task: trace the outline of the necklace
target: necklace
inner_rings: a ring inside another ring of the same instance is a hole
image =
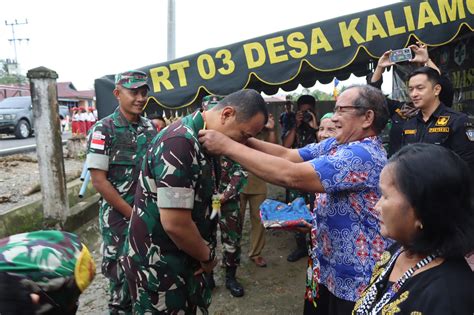
[[[387,290],[373,308],[370,308],[376,300],[378,293],[378,289],[381,283],[392,269],[393,265],[398,257],[402,253],[403,249],[399,248],[388,263],[386,269],[382,272],[374,283],[370,287],[361,304],[355,312],[355,314],[378,314],[384,306],[388,304],[407,280],[413,276],[414,272],[430,263],[432,261],[439,255],[436,254],[432,254],[422,259],[414,266],[409,269],[392,285]]]
[[[221,195],[219,194],[220,178],[221,177],[220,158],[218,157],[210,157],[211,167],[211,175],[214,180],[215,188],[214,186],[212,200],[211,204],[212,210],[210,217],[211,221],[218,216],[220,216],[221,206],[221,201],[220,203]],[[206,121],[205,111],[202,111],[201,114],[204,122],[202,130],[206,130],[207,126]]]

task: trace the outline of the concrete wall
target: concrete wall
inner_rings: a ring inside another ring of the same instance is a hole
[[[89,182],[84,198],[77,197],[83,182],[78,179],[67,184],[67,189],[69,201],[69,209],[64,227],[65,231],[72,231],[93,218],[98,215],[98,204],[99,196]],[[43,217],[43,206],[40,197],[38,200],[22,205],[0,214],[0,237],[4,237],[9,235],[42,229]]]

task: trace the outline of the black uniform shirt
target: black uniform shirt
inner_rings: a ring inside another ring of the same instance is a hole
[[[408,144],[417,143],[429,143],[441,145],[454,151],[469,164],[472,170],[474,167],[474,142],[469,140],[467,133],[467,128],[468,118],[466,114],[454,110],[441,103],[437,109],[433,113],[425,123],[421,111],[414,117],[406,121],[403,127],[403,146]]]
[[[390,157],[402,147],[403,143],[403,129],[405,122],[417,113],[403,110],[403,107],[407,107],[411,106],[399,101],[387,98],[387,104],[392,124],[389,134],[388,157]],[[447,74],[444,73],[440,75],[439,82],[442,88],[439,98],[442,103],[449,107],[453,105],[454,89],[452,82]],[[372,82],[373,73],[369,73],[366,78],[367,84],[372,86],[381,90],[381,88],[383,81],[383,76],[378,81]]]

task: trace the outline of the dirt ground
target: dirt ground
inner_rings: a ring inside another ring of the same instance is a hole
[[[243,285],[245,290],[245,297],[237,298],[232,297],[224,285],[224,269],[218,265],[215,270],[216,287],[213,292],[213,298],[209,314],[223,315],[234,314],[302,314],[305,276],[306,268],[306,258],[293,263],[287,262],[286,258],[288,254],[295,246],[293,233],[286,231],[266,231],[266,244],[262,254],[267,261],[268,266],[264,268],[257,267],[247,256],[249,245],[249,232],[250,224],[247,211],[247,218],[244,226],[242,246],[242,261],[237,273],[237,277]],[[107,283],[97,267],[97,275],[90,287],[82,294],[78,314],[107,314],[107,300],[106,291]],[[99,266],[100,258],[100,240],[96,219],[77,231],[91,250]],[[277,198],[282,196],[283,190],[272,186],[270,197]],[[220,255],[220,243],[218,249]]]
[[[0,157],[0,213],[28,202],[41,198],[39,191],[40,183],[38,162],[36,153],[34,153],[12,155],[4,157]],[[69,181],[79,177],[83,166],[84,161],[73,159],[64,159],[66,176]]]

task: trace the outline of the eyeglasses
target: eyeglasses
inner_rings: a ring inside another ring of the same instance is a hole
[[[333,113],[336,114],[341,114],[347,112],[351,109],[357,109],[362,107],[356,106],[340,106],[336,105],[334,108]]]

